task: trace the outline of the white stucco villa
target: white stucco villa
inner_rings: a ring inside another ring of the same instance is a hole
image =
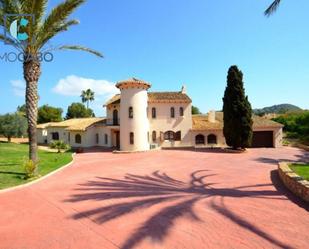
[[[150,84],[141,80],[134,78],[116,83],[116,87],[120,89],[120,94],[115,95],[105,103],[106,113],[106,118],[83,118],[66,120],[62,122],[55,122],[38,125],[38,143],[49,143],[53,140],[62,140],[74,147],[91,147],[95,146],[110,147],[115,147],[122,151],[143,151],[158,147],[226,147],[225,140],[223,133],[223,112],[210,111],[207,115],[191,115],[191,99],[186,93],[185,87],[182,87],[181,91],[171,92],[149,92]],[[282,140],[282,125],[267,119],[256,116],[253,116],[253,147],[277,147],[281,146]]]

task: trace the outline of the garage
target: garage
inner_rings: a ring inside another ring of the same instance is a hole
[[[254,131],[253,134],[252,142],[252,146],[253,148],[266,147],[274,147],[273,142],[273,131]]]

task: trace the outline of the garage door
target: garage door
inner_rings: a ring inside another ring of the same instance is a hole
[[[253,147],[273,147],[273,132],[271,131],[255,131],[254,133],[253,131],[252,146]]]

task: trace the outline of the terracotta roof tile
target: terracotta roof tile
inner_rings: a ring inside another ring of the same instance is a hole
[[[109,105],[112,104],[119,104],[120,102],[120,94],[117,94],[115,95],[107,101],[104,105],[104,107]]]
[[[180,92],[149,92],[148,95],[148,102],[162,102],[160,101],[182,102],[190,103],[192,102],[190,98],[187,94]]]
[[[43,124],[38,125],[37,128],[41,128],[42,127],[46,128],[51,127],[59,127],[67,129],[65,130],[76,131],[84,131],[89,127],[95,124],[99,123],[103,123],[105,120],[105,118],[78,118],[74,119],[70,119],[60,122],[55,122]]]
[[[178,102],[191,103],[192,101],[188,95],[184,93],[178,92],[148,92],[148,102],[154,103],[157,102]],[[119,104],[120,102],[120,94],[116,94],[103,105],[106,106],[112,104]]]
[[[216,112],[216,122],[213,123],[208,121],[208,115],[193,115],[192,118],[192,130],[198,131],[207,130],[222,130],[223,128],[223,112]],[[256,128],[279,128],[283,127],[283,125],[274,121],[254,115],[252,116],[253,122],[253,129]]]
[[[129,86],[133,86],[142,87],[146,89],[150,88],[151,86],[151,84],[145,81],[135,78],[131,78],[129,79],[117,82],[116,87],[119,88],[123,88],[123,87],[125,88]]]
[[[55,122],[49,122],[47,123],[39,124],[37,125],[37,129],[44,129],[48,127]]]

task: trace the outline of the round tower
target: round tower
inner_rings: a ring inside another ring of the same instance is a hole
[[[120,114],[120,150],[125,151],[142,151],[149,150],[150,148],[148,136],[149,134],[149,123],[147,115],[148,97],[147,90],[152,86],[148,83],[134,78],[116,83],[116,87],[120,89],[121,93]]]

